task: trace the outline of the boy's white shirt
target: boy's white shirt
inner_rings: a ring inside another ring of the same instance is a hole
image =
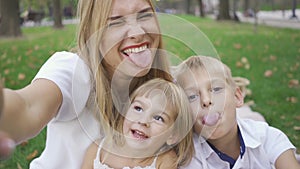
[[[276,160],[280,154],[289,149],[296,149],[284,133],[277,129],[268,125],[268,124],[264,122],[260,122],[248,119],[239,119],[238,117],[237,121],[245,144],[246,149],[245,153],[241,159],[240,155],[232,169],[256,169],[260,168],[267,169],[272,169]],[[207,143],[204,138],[194,134],[195,155],[189,165],[181,168],[182,169],[193,169],[197,168],[210,169],[230,169],[229,163],[222,160],[219,157]]]
[[[58,52],[51,56],[48,60],[42,67],[36,76],[33,81],[40,78],[51,80],[60,88],[63,96],[63,100],[59,111],[55,118],[52,119],[47,126],[47,135],[45,148],[40,157],[33,160],[30,164],[30,169],[80,169],[86,150],[93,140],[99,137],[100,132],[97,121],[95,119],[92,112],[86,107],[86,104],[90,94],[91,88],[90,76],[88,67],[78,55],[67,52]]]

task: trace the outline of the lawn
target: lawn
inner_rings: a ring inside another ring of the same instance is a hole
[[[299,102],[300,96],[299,84],[300,76],[300,30],[285,29],[259,26],[255,34],[252,24],[242,24],[231,22],[219,22],[209,19],[201,19],[196,17],[184,15],[182,22],[188,22],[193,24],[198,31],[202,31],[203,35],[202,40],[199,40],[193,31],[186,31],[184,24],[177,24],[167,23],[166,25],[171,26],[186,36],[184,40],[175,38],[165,34],[164,38],[167,51],[183,59],[196,53],[201,53],[209,55],[218,55],[222,61],[229,65],[232,69],[234,76],[242,76],[248,78],[251,82],[248,87],[253,93],[246,97],[246,101],[253,101],[252,109],[263,114],[269,124],[280,129],[286,133],[294,145],[300,150],[300,106]],[[62,30],[55,30],[49,27],[22,28],[24,38],[14,39],[0,39],[0,74],[4,80],[6,87],[17,89],[24,86],[29,83],[43,63],[56,51],[67,50],[74,46],[75,42],[75,33],[76,29],[74,25],[68,25]],[[45,130],[35,138],[30,140],[18,146],[14,154],[10,160],[0,162],[0,168],[10,169],[21,168],[26,169],[32,159],[40,155],[45,143]],[[202,48],[206,48],[202,41],[203,39],[214,46],[207,51],[202,51]],[[198,46],[201,50],[197,51]],[[187,41],[192,43],[183,43]]]

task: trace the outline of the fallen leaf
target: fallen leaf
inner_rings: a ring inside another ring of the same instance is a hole
[[[242,45],[240,44],[234,44],[234,48],[237,49],[241,49],[242,47]]]
[[[18,80],[24,80],[26,76],[25,74],[21,73],[19,73],[18,78]]]
[[[25,158],[29,161],[30,161],[38,155],[38,151],[36,150],[35,150]]]
[[[296,120],[300,120],[300,115],[299,115],[295,117]]]
[[[245,64],[244,68],[247,70],[251,69],[250,68],[250,64],[248,63],[246,64]]]
[[[293,103],[297,103],[298,102],[297,98],[292,96],[293,97],[288,97],[287,96],[286,101]]]
[[[300,131],[300,126],[294,126],[293,129],[297,131]]]
[[[239,68],[243,67],[243,63],[239,61],[236,62],[236,67]]]
[[[17,169],[22,169],[21,165],[17,162]]]
[[[267,70],[264,72],[264,76],[267,77],[271,77],[273,74],[272,70]]]
[[[269,57],[271,61],[275,61],[277,58],[277,57],[273,55],[269,55],[271,56]]]
[[[9,69],[5,69],[4,72],[5,76],[6,75],[10,73],[10,70]]]
[[[241,60],[241,62],[245,64],[248,63],[248,59],[246,57],[242,57]]]
[[[28,141],[24,141],[19,145],[23,147],[27,145],[28,145]]]
[[[288,86],[291,88],[296,87],[300,86],[299,85],[299,80],[295,79],[291,79],[289,82]]]

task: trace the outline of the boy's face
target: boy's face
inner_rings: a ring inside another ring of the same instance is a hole
[[[192,69],[189,74],[185,73],[180,77],[180,81],[185,91],[188,96],[195,120],[194,129],[197,134],[200,134],[204,137],[208,139],[215,139],[220,138],[224,136],[232,130],[236,125],[236,107],[243,105],[243,97],[239,89],[235,89],[227,83],[223,72],[210,71],[210,72],[202,68],[198,68],[196,69]]]

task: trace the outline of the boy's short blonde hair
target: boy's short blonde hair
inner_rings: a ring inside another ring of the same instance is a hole
[[[216,58],[207,56],[202,56],[198,55],[200,56],[192,56],[187,59],[177,66],[176,66],[172,68],[172,73],[173,75],[177,80],[179,84],[181,82],[180,78],[184,76],[185,77],[187,77],[189,73],[194,70],[199,68],[203,69],[209,73],[214,73],[221,74],[223,75],[225,79],[227,84],[228,84],[234,89],[237,87],[231,73],[231,69],[226,65]]]

